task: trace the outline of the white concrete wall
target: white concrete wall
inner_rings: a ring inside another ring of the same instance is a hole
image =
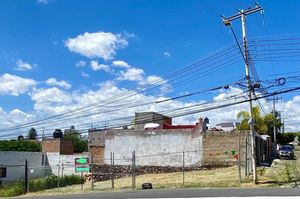
[[[133,133],[116,133],[107,137],[105,141],[104,162],[110,165],[110,160],[111,152],[114,152],[115,162],[116,165],[128,165],[132,164],[131,158],[132,156],[132,152],[135,151],[136,155],[136,165],[166,166],[182,166],[183,158],[183,151],[185,151],[185,165],[188,166],[196,164],[201,164],[202,156],[202,135],[193,133],[190,131],[186,131],[174,130],[176,131],[162,132],[147,132],[139,133],[141,132]]]
[[[89,157],[87,153],[76,154],[70,155],[61,155],[58,153],[47,153],[48,160],[51,167],[52,171],[53,174],[58,175],[58,170],[60,176],[65,175],[69,175],[76,174],[81,175],[77,173],[75,173],[75,158],[85,157]]]
[[[43,153],[41,152],[28,152],[6,151],[1,151],[0,154],[0,164],[7,168],[7,177],[2,179],[4,183],[8,183],[13,182],[20,180],[24,180],[25,176],[25,160],[27,160],[28,166],[28,174],[29,178],[32,178],[43,177],[51,173],[51,169],[48,164],[47,159],[44,159],[44,163],[43,160]]]

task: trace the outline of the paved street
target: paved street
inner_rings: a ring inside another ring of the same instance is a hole
[[[234,189],[232,188],[230,189],[181,189],[159,190],[136,191],[118,192],[102,192],[83,194],[73,195],[51,196],[40,196],[36,197],[28,196],[24,196],[27,198],[40,199],[38,198],[49,199],[94,199],[98,198],[105,199],[116,199],[139,198],[194,198],[217,197],[242,197],[265,196],[298,196],[293,198],[300,198],[300,188],[250,188],[244,189],[238,188]]]

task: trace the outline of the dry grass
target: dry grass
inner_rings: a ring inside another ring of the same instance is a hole
[[[207,170],[185,172],[185,181],[183,186],[183,173],[181,172],[174,173],[156,174],[151,174],[141,175],[136,177],[136,187],[141,188],[142,183],[151,182],[155,188],[165,188],[188,187],[235,187],[240,186],[238,179],[237,170],[237,166],[222,168]],[[127,188],[131,188],[132,182],[132,177],[124,177],[126,178],[115,179],[115,189]],[[100,182],[95,183],[95,189],[106,189],[111,186],[111,181],[106,181]]]
[[[151,174],[141,175],[136,177],[136,188],[140,190],[142,183],[150,182],[153,184],[153,188],[157,189],[168,188],[197,187],[265,187],[278,186],[288,182],[288,178],[292,177],[293,178],[300,174],[300,164],[300,147],[296,147],[295,152],[298,160],[275,160],[271,168],[258,168],[258,172],[259,184],[255,185],[252,182],[251,177],[244,179],[242,183],[239,182],[238,177],[238,170],[237,166],[197,171],[185,172],[185,181],[183,185],[183,172],[158,174]],[[100,182],[96,182],[94,185],[95,191],[107,191],[130,190],[132,186],[132,177],[122,177],[124,178],[115,179],[115,190],[111,189],[111,180]],[[69,194],[74,193],[91,192],[91,184],[86,183],[83,190],[81,190],[81,186],[77,185],[61,188],[59,194]],[[49,195],[58,194],[57,189],[52,189],[30,194],[31,195]],[[287,174],[287,168],[291,172]]]
[[[183,173],[181,172],[174,173],[156,174],[151,174],[141,175],[136,177],[136,185],[137,189],[140,189],[142,184],[146,182],[150,182],[153,184],[153,188],[157,189],[170,188],[195,187],[239,187],[241,186],[252,187],[252,183],[241,184],[238,179],[238,170],[236,165],[231,167],[214,169],[197,171],[185,172],[185,182],[183,186]],[[66,194],[74,193],[91,192],[91,184],[86,183],[82,191],[80,185],[77,185],[61,188],[59,193]],[[115,187],[114,191],[121,190],[132,189],[132,177],[123,177],[123,178],[115,179]],[[95,190],[112,191],[111,186],[111,181],[107,180],[109,181],[97,182],[94,185]],[[34,195],[48,195],[57,194],[57,189],[53,189],[40,192],[34,193],[29,194],[29,196]]]
[[[300,147],[296,145],[295,150],[295,152],[296,160],[277,159],[273,161],[272,167],[271,167],[267,170],[266,171],[263,177],[263,179],[267,181],[268,180],[274,183],[275,184],[280,185],[294,183],[300,180]]]

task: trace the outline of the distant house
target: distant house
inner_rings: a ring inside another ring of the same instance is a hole
[[[76,127],[72,126],[68,129],[64,129],[64,135],[71,135],[75,137],[80,138],[80,134],[79,131],[75,130],[75,128]]]
[[[216,129],[226,131],[233,131],[235,128],[235,126],[233,122],[225,122],[223,123],[218,123],[215,127]]]

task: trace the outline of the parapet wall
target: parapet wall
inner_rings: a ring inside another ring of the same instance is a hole
[[[200,132],[194,129],[178,129],[174,130],[161,130],[145,131],[123,130],[108,130],[104,132],[93,132],[96,133],[102,133],[102,136],[106,138],[101,141],[102,145],[97,145],[97,141],[90,145],[90,155],[93,153],[94,163],[99,164],[111,164],[111,153],[114,152],[114,165],[132,165],[132,152],[135,151],[135,164],[139,166],[168,166],[179,167],[183,165],[183,158],[185,166],[227,166],[237,164],[239,157],[242,161],[246,161],[246,149],[249,145],[249,131],[212,131]],[[248,141],[248,145],[246,148],[246,138]],[[248,147],[248,151],[250,154],[250,150]]]
[[[97,144],[96,139],[90,146],[90,151],[93,155],[94,162],[97,163],[111,164],[111,153],[114,152],[115,165],[131,165],[132,161],[133,151],[135,151],[135,164],[142,166],[182,166],[183,162],[183,156],[182,152],[186,151],[185,158],[184,156],[186,166],[194,165],[196,164],[201,165],[202,159],[202,135],[196,129],[183,129],[177,130],[162,130],[144,131],[122,130],[108,130],[104,132],[93,132],[96,133],[105,133],[105,144],[101,146]],[[92,138],[98,137],[96,135]]]

